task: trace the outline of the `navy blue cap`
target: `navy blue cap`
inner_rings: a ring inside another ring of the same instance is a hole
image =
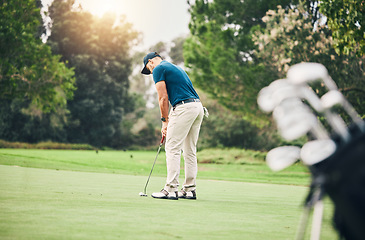
[[[154,57],[158,57],[163,58],[156,52],[151,52],[149,53],[145,56],[143,60],[144,66],[144,67],[141,72],[142,74],[149,75],[151,73],[150,70],[148,70],[146,66],[148,62],[149,59],[153,59]]]

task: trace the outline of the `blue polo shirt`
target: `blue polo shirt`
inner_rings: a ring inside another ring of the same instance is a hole
[[[162,81],[165,81],[166,86],[169,100],[172,106],[173,106],[179,102],[185,100],[192,98],[199,99],[198,95],[193,87],[192,83],[185,71],[180,67],[168,62],[163,60],[160,64],[153,69],[153,78],[155,83]]]

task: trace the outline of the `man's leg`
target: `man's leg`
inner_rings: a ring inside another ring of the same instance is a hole
[[[165,149],[166,153],[167,175],[166,185],[165,185],[164,189],[169,192],[173,192],[178,191],[179,183],[180,166],[181,150],[183,146],[184,141],[188,134],[199,113],[197,109],[196,103],[190,103],[181,105],[171,112],[169,118],[169,124],[167,130],[166,142]]]
[[[184,159],[185,163],[185,181],[183,185],[183,190],[187,192],[191,191],[195,191],[196,187],[196,180],[198,168],[197,166],[196,147],[199,135],[200,129],[204,114],[202,106],[198,110],[198,114],[190,129],[190,130],[184,141],[183,152]]]

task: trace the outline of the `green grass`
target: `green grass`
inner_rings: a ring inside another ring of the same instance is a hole
[[[285,173],[271,173],[263,163],[237,164],[200,164],[198,183],[198,201],[180,200],[176,201],[160,200],[137,196],[143,189],[156,152],[142,152],[102,151],[97,154],[91,151],[21,150],[0,149],[0,239],[218,239],[294,239],[301,212],[301,205],[308,190],[305,184],[308,180],[307,174],[300,165],[294,166]],[[148,194],[161,189],[164,183],[166,171],[163,152],[159,157],[148,188]],[[327,200],[325,204],[325,213],[321,239],[336,239],[336,235],[331,226],[332,204]],[[291,179],[298,185],[285,185]],[[305,175],[307,179],[301,179],[300,175]],[[270,181],[283,184],[269,184]]]
[[[27,149],[0,149],[0,164],[5,165],[13,165],[27,167],[53,169],[79,171],[112,173],[136,175],[148,175],[156,155],[157,151],[99,151],[99,152],[84,150],[49,150]],[[273,172],[265,165],[262,155],[257,158],[248,156],[243,150],[231,149],[233,150],[206,150],[198,152],[199,168],[198,176],[202,179],[207,179],[237,181],[266,183],[289,184],[308,186],[310,180],[310,176],[306,168],[302,165],[298,163],[280,172]],[[165,153],[162,149],[159,155],[153,173],[156,176],[166,176]],[[200,163],[215,158],[220,159],[224,159],[225,164]],[[181,176],[185,173],[182,168]],[[183,159],[181,163],[183,165]]]

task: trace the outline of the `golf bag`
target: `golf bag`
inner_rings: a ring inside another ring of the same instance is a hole
[[[350,127],[351,138],[349,142],[342,145],[340,140],[335,138],[334,139],[338,147],[335,153],[327,159],[310,167],[312,175],[312,182],[309,194],[306,201],[308,203],[312,197],[315,188],[319,187],[321,191],[321,195],[328,195],[333,202],[335,207],[333,220],[334,226],[342,239],[353,240],[365,239],[365,149],[365,133],[363,133],[355,126]]]
[[[258,97],[258,104],[265,113],[273,112],[273,116],[278,126],[279,131],[284,139],[291,141],[309,133],[314,139],[301,147],[295,146],[283,146],[270,150],[266,157],[267,164],[273,171],[280,171],[300,159],[311,171],[312,180],[309,193],[306,199],[301,222],[297,234],[297,240],[304,239],[309,213],[314,208],[311,235],[312,239],[319,239],[323,212],[323,197],[327,195],[334,202],[334,210],[333,223],[341,239],[354,240],[365,239],[365,124],[352,106],[341,93],[325,67],[318,63],[299,63],[289,68],[286,79],[278,79],[260,91]],[[320,97],[311,87],[310,83],[320,83],[327,88],[327,92]],[[345,122],[335,108],[340,106],[354,123],[347,127]],[[328,125],[329,132],[319,120],[317,116],[323,116]]]

